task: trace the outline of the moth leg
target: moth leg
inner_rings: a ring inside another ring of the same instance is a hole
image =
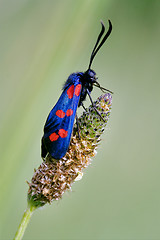
[[[81,139],[80,135],[80,131],[79,122],[77,114],[76,115],[76,122],[78,133],[78,138]]]
[[[87,110],[84,105],[82,101],[81,105],[86,112]]]
[[[95,106],[91,97],[89,90],[87,88],[87,93],[90,99],[92,105],[95,110],[101,119],[105,122],[105,120],[104,119]]]

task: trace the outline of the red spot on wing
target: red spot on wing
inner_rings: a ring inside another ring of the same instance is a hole
[[[68,133],[69,132],[63,129],[60,129],[58,133],[59,134],[61,138],[63,138],[67,137]]]
[[[67,116],[71,116],[73,114],[73,110],[72,109],[68,109],[66,113]]]
[[[65,112],[62,111],[64,110],[57,110],[56,113],[57,116],[61,118],[63,118],[65,116]]]
[[[67,91],[68,98],[71,99],[73,98],[74,90],[74,85],[71,85]]]
[[[55,141],[59,138],[59,134],[58,136],[55,132],[53,133],[49,136],[50,141],[51,139],[51,141]]]
[[[78,84],[75,89],[75,95],[78,96],[80,95],[81,89],[81,84]]]

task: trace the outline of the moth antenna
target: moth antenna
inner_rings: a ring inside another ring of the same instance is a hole
[[[91,54],[89,65],[88,70],[90,69],[94,58],[99,50],[102,46],[106,40],[109,36],[112,30],[112,25],[110,20],[108,20],[109,22],[109,28],[107,32],[103,38],[101,42],[100,41],[105,31],[105,27],[103,22],[101,20],[101,24],[102,28],[100,34],[99,34],[95,45]],[[99,47],[98,45],[99,43]]]
[[[102,21],[101,22],[102,28],[100,34],[99,34],[95,45],[91,54],[90,61],[88,69],[90,69],[93,59],[94,53],[99,42],[105,31],[105,27]]]

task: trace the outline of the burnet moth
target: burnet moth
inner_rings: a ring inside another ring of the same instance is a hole
[[[101,30],[99,34],[91,55],[88,69],[84,72],[80,72],[72,73],[68,78],[65,83],[63,87],[63,91],[61,95],[56,104],[50,112],[45,124],[44,129],[44,134],[42,138],[42,150],[41,154],[42,158],[45,158],[48,152],[54,159],[61,159],[66,153],[70,144],[71,136],[73,129],[74,122],[76,115],[77,108],[81,106],[85,109],[83,102],[88,94],[92,104],[94,104],[90,95],[94,85],[103,91],[107,91],[113,93],[107,89],[101,87],[97,80],[96,74],[91,68],[92,63],[97,53],[104,43],[109,36],[112,30],[112,25],[109,19],[109,29],[102,39],[102,37],[105,31],[105,27],[102,21],[101,24]],[[95,109],[99,116],[99,117],[103,119],[96,108]]]

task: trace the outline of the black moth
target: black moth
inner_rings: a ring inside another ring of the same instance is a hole
[[[87,71],[74,73],[70,75],[64,85],[62,93],[58,101],[49,114],[44,127],[44,134],[42,138],[42,158],[45,158],[48,152],[54,159],[61,159],[65,155],[67,151],[69,146],[75,118],[76,118],[76,114],[77,108],[81,106],[85,109],[83,102],[86,98],[87,94],[88,95],[93,106],[101,119],[104,120],[103,118],[96,108],[94,107],[92,99],[90,94],[93,89],[93,85],[99,88],[103,91],[107,91],[111,93],[111,91],[105,88],[101,87],[97,80],[96,74],[91,68],[92,63],[97,53],[104,43],[109,36],[112,30],[112,25],[109,19],[109,29],[102,39],[102,37],[105,31],[105,27],[102,21],[101,24],[102,28],[99,34],[95,45],[91,55],[89,65]]]

